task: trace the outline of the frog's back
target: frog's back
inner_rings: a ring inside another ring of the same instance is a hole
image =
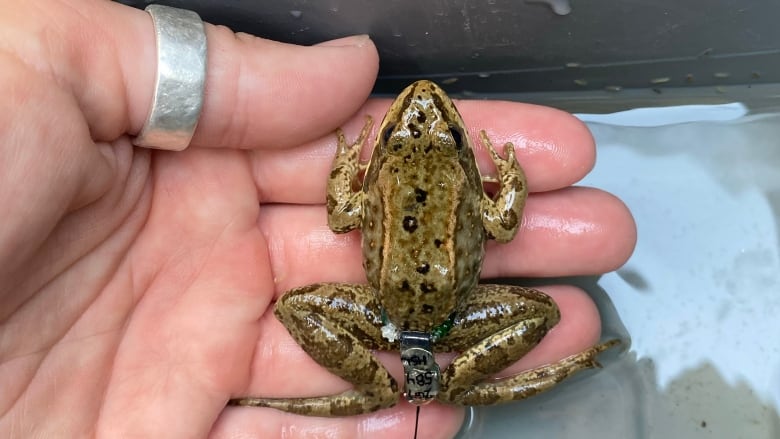
[[[402,93],[394,105],[402,103],[403,127],[388,125],[387,118],[380,128],[380,137],[385,131],[386,144],[377,144],[364,184],[365,197],[363,231],[364,264],[369,282],[378,292],[381,302],[391,321],[402,329],[428,331],[444,322],[478,281],[484,249],[485,233],[482,224],[480,202],[483,194],[481,180],[465,133],[450,134],[450,128],[459,129],[463,124],[450,100],[444,95],[445,102],[434,102],[435,95],[425,102],[426,94],[412,88],[412,98]],[[448,104],[452,107],[440,112],[440,106]],[[440,91],[435,85],[428,93]]]

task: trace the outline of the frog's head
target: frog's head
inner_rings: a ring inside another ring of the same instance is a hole
[[[465,149],[470,147],[463,120],[451,99],[437,84],[427,80],[420,80],[408,86],[393,102],[379,128],[377,147],[388,155],[401,155],[432,152],[441,155],[458,156]]]

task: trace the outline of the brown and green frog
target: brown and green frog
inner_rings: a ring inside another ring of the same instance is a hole
[[[231,400],[230,405],[269,407],[293,413],[317,416],[349,416],[395,406],[403,392],[411,403],[423,404],[433,400],[463,406],[496,404],[525,398],[550,388],[577,371],[598,366],[596,355],[619,342],[614,339],[559,361],[498,380],[489,378],[527,354],[560,319],[559,309],[549,296],[534,289],[509,285],[478,285],[487,238],[508,243],[518,232],[527,195],[526,179],[510,143],[504,145],[505,158],[499,156],[483,130],[480,135],[497,169],[500,187],[494,196],[486,195],[466,127],[450,97],[431,81],[417,81],[405,89],[392,104],[380,126],[372,155],[361,185],[357,183],[362,170],[359,160],[361,148],[371,129],[370,117],[355,143],[348,144],[341,129],[327,190],[328,224],[336,234],[360,228],[362,232],[363,264],[369,284],[318,283],[289,291],[276,303],[275,314],[310,357],[333,373],[353,384],[353,388],[340,394],[299,398],[250,397]],[[405,392],[371,352],[375,350],[400,351],[405,370]],[[448,368],[440,371],[432,352],[459,352]]]

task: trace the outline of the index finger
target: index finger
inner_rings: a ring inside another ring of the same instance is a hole
[[[375,47],[366,35],[342,39],[308,47],[279,43],[244,34],[236,34],[226,27],[204,24],[207,41],[207,73],[203,109],[192,142],[196,146],[252,148],[296,145],[317,138],[348,118],[363,103],[370,92],[378,69],[378,57]],[[92,138],[97,141],[112,141],[125,134],[139,134],[149,112],[155,87],[157,56],[152,18],[144,11],[113,2],[91,1],[76,9],[65,2],[47,3],[47,16],[57,17],[57,25],[46,29],[46,42],[57,41],[50,50],[41,56],[38,46],[31,44],[16,55],[42,69],[50,69],[55,83],[62,84],[78,103],[86,118]],[[3,32],[29,33],[23,22],[40,14],[33,5],[22,2],[14,13],[19,19]],[[46,60],[43,66],[36,60],[36,56]],[[34,41],[39,35],[24,38]]]
[[[482,175],[495,175],[495,169],[487,152],[479,140],[478,132],[484,129],[493,143],[502,154],[504,142],[513,142],[517,159],[526,172],[530,192],[543,192],[567,187],[583,178],[593,167],[596,157],[594,140],[585,124],[570,114],[553,108],[515,102],[474,100],[458,100],[456,104],[467,125]],[[253,155],[253,170],[261,202],[274,202],[304,204],[324,204],[325,187],[336,147],[336,136],[331,132],[305,145],[287,150],[263,150]],[[391,101],[387,99],[371,99],[344,126],[347,142],[354,141],[369,114],[375,120],[381,120]],[[362,161],[367,161],[373,147],[372,140],[368,140],[362,149]],[[376,137],[375,125],[369,139]]]

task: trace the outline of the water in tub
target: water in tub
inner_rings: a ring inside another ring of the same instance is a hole
[[[565,384],[541,396],[503,406],[473,410],[459,438],[626,438],[740,438],[763,439],[780,438],[780,267],[780,114],[749,115],[742,104],[723,105],[641,109],[607,115],[578,115],[590,126],[599,148],[596,168],[581,184],[602,188],[619,196],[634,213],[638,228],[638,243],[632,258],[620,270],[597,277],[576,279],[599,303],[607,335],[631,335],[632,347],[626,354],[605,361],[605,369]]]

